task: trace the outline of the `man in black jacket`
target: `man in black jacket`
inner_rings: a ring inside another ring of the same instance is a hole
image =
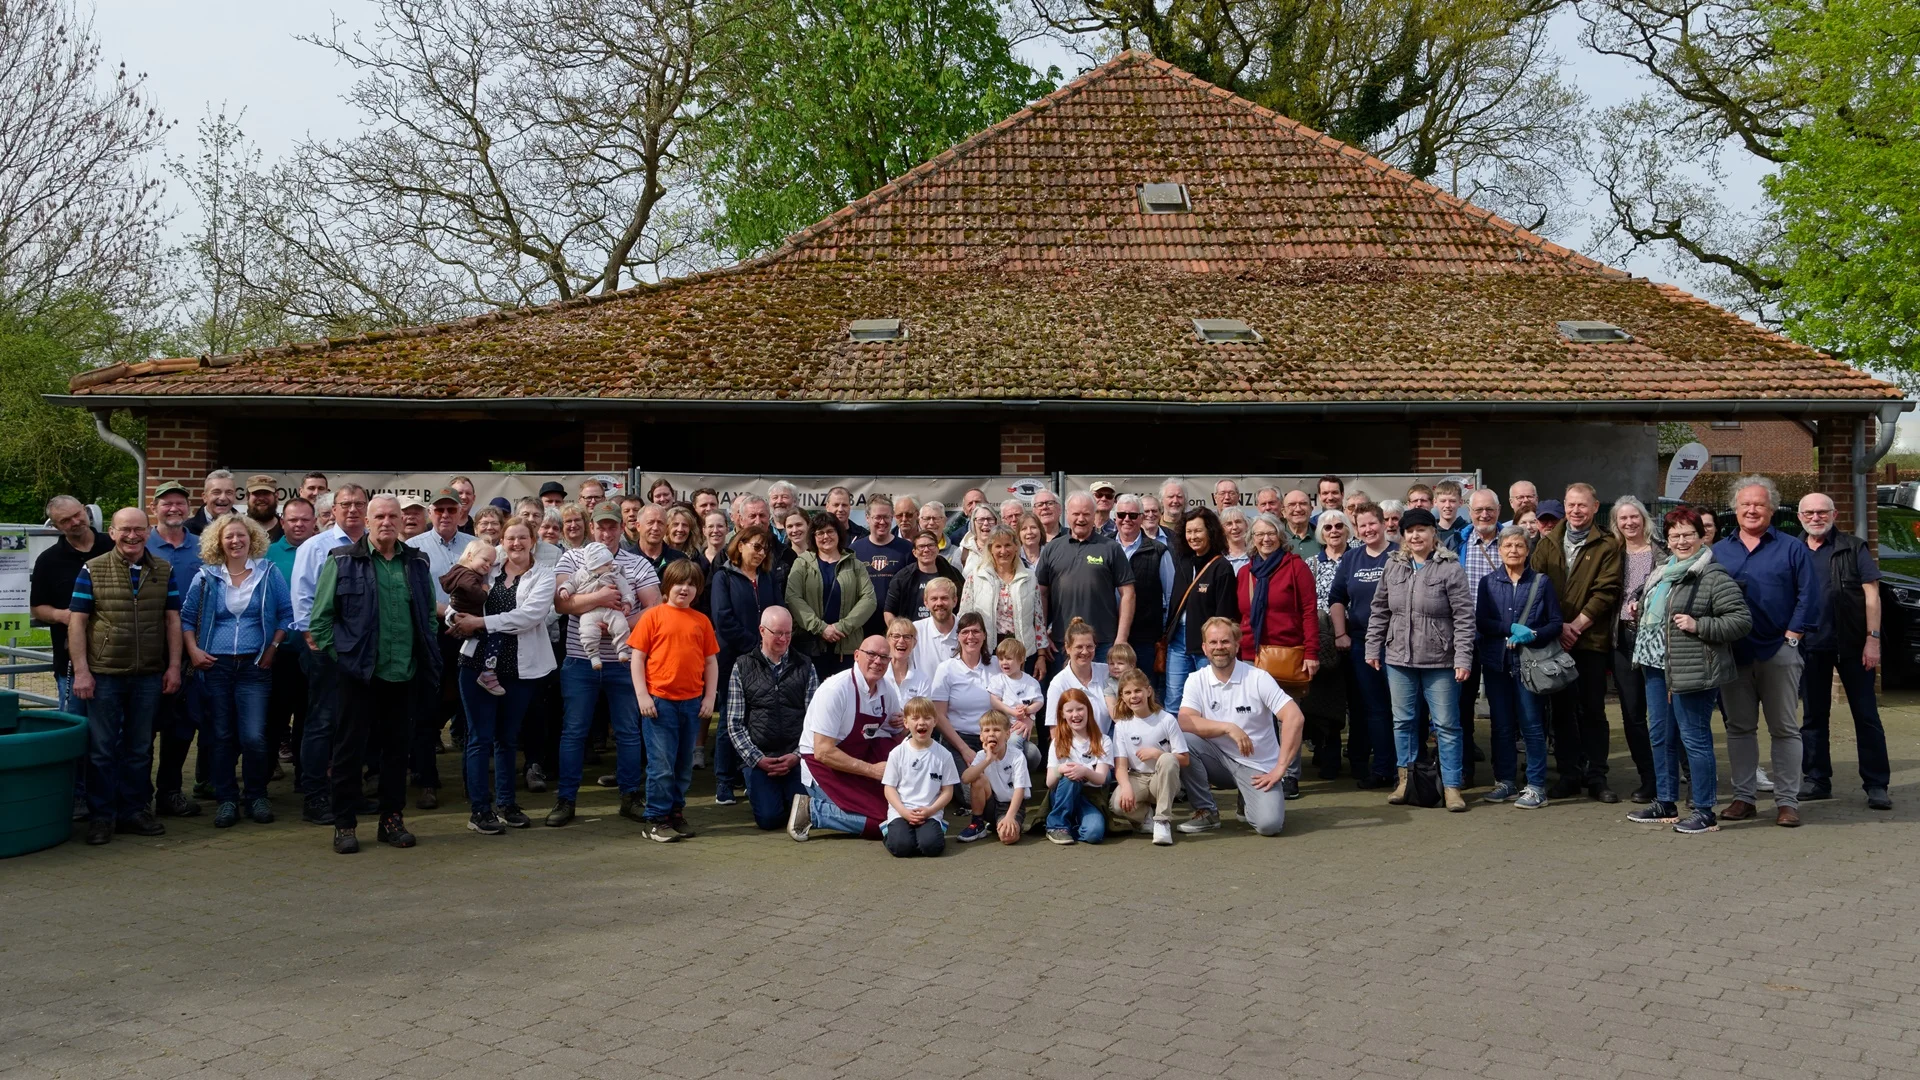
[[[1135,651],[1138,665],[1150,675],[1158,692],[1164,694],[1164,671],[1156,670],[1156,650],[1164,629],[1166,599],[1165,592],[1172,579],[1172,565],[1164,545],[1142,533],[1142,504],[1136,495],[1120,495],[1114,502],[1113,515],[1116,525],[1114,536],[1128,560],[1134,580],[1134,612],[1126,641]]]
[[[341,854],[357,853],[356,814],[361,802],[361,774],[369,739],[378,747],[380,841],[399,847],[412,847],[416,840],[403,823],[408,743],[416,715],[437,700],[442,659],[436,641],[435,600],[427,555],[400,541],[401,511],[397,498],[382,494],[369,500],[367,533],[358,541],[332,548],[320,573],[308,628],[308,646],[331,657],[338,669],[336,723],[330,767],[335,851]]]
[[[1881,574],[1872,552],[1862,540],[1834,528],[1835,502],[1826,494],[1812,493],[1800,499],[1798,514],[1824,593],[1820,625],[1803,646],[1803,780],[1802,800],[1831,799],[1833,770],[1829,749],[1832,675],[1838,671],[1853,721],[1858,749],[1858,770],[1870,809],[1890,810],[1890,760],[1884,728],[1878,713],[1873,670],[1880,665],[1882,613],[1879,581]]]
[[[775,605],[763,610],[759,624],[761,647],[736,659],[730,677],[726,700],[726,734],[738,753],[745,773],[748,800],[757,828],[770,831],[784,827],[793,798],[807,793],[800,772],[799,740],[808,706],[819,683],[816,668],[805,658],[789,653],[794,625],[788,609]]]

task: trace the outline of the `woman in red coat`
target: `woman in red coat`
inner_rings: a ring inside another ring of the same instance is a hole
[[[1304,647],[1306,676],[1309,680],[1319,667],[1320,646],[1317,595],[1311,567],[1282,543],[1282,524],[1270,514],[1259,514],[1251,528],[1252,558],[1238,573],[1237,582],[1242,631],[1240,658],[1254,662],[1260,646]]]

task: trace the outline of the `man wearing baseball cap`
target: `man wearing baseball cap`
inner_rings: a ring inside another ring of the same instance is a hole
[[[1097,532],[1109,536],[1115,535],[1117,524],[1111,516],[1118,489],[1111,481],[1097,480],[1088,489],[1094,498],[1095,512],[1095,528]]]
[[[449,485],[435,492],[430,506],[432,525],[429,530],[404,541],[427,556],[435,606],[435,621],[439,629],[436,639],[444,671],[455,671],[461,640],[448,633],[445,624],[448,597],[440,582],[475,537],[458,530],[464,505],[460,491]],[[417,804],[422,810],[437,809],[437,790],[440,785],[436,759],[441,726],[451,718],[457,745],[466,731],[457,693],[457,679],[442,679],[439,708],[420,712],[409,751],[416,786],[421,789]]]
[[[429,531],[429,503],[419,495],[410,493],[399,497],[402,514],[401,536],[403,541],[408,541]]]
[[[265,474],[256,474],[247,478],[245,491],[247,515],[267,531],[270,541],[279,541],[283,535],[283,529],[278,514],[278,487],[273,477]]]

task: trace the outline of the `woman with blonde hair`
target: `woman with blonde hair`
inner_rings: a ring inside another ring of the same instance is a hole
[[[588,529],[588,511],[578,503],[569,503],[560,507],[562,546],[569,550],[577,549],[589,542]]]
[[[995,528],[985,537],[982,557],[969,559],[958,610],[962,614],[971,611],[979,614],[987,628],[990,651],[1003,639],[1011,636],[1020,641],[1029,656],[1035,654],[1046,645],[1043,615],[1040,608],[1037,585],[1030,569],[1021,563],[1019,542],[1013,532],[1004,528]],[[1035,679],[1045,680],[1045,660],[1036,661]]]
[[[201,535],[202,568],[182,595],[181,623],[187,660],[199,671],[210,717],[211,769],[217,805],[213,825],[224,829],[238,823],[244,798],[248,817],[260,825],[274,821],[266,790],[271,765],[266,728],[274,659],[292,620],[289,584],[276,566],[265,557],[269,544],[268,533],[248,516],[228,513],[212,522]],[[243,771],[244,791],[235,781],[236,757]]]

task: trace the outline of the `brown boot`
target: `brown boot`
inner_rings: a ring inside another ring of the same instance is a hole
[[[1398,773],[1398,780],[1396,786],[1387,801],[1391,805],[1402,805],[1406,803],[1408,790],[1410,770],[1406,768],[1399,768]]]
[[[1447,787],[1443,789],[1445,809],[1450,812],[1465,812],[1468,808],[1459,788]]]

